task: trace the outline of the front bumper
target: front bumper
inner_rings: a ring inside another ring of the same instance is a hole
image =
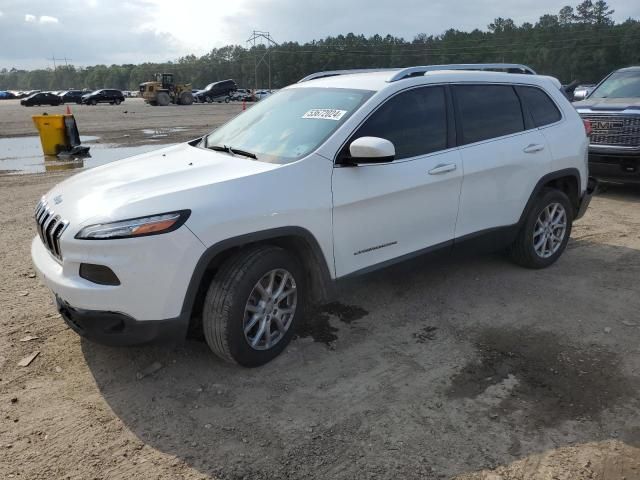
[[[618,152],[605,152],[601,150],[590,149],[589,154],[589,168],[590,174],[601,180],[635,183],[640,183],[640,151]]]
[[[105,311],[79,309],[73,307],[56,295],[55,299],[57,308],[62,317],[69,327],[81,336],[97,343],[114,346],[123,346],[138,345],[153,342],[174,341],[184,339],[188,328],[188,317],[179,317],[171,319],[154,321],[138,321],[130,316],[122,313]]]
[[[597,179],[593,177],[589,177],[587,184],[587,188],[584,194],[580,200],[577,212],[574,220],[580,219],[585,213],[590,203],[592,198],[597,192],[599,183]]]

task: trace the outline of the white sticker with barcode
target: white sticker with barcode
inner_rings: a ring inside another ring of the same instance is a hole
[[[321,119],[339,121],[348,111],[336,109],[311,109],[304,114],[302,118],[309,119]]]

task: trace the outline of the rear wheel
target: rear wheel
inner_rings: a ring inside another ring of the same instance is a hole
[[[302,268],[296,258],[281,248],[273,246],[259,246],[242,251],[223,265],[210,284],[205,300],[203,312],[203,328],[206,341],[214,353],[225,360],[249,367],[264,365],[281,353],[291,340],[296,323],[303,313],[306,306],[304,277]]]
[[[510,250],[511,257],[517,264],[529,268],[544,268],[554,263],[562,254],[569,240],[573,218],[573,209],[569,199],[565,193],[559,190],[546,188],[542,190],[527,215],[523,226]]]
[[[120,99],[116,99],[115,101],[115,105],[119,105],[121,104],[121,100]]]
[[[168,106],[171,100],[169,94],[165,92],[161,92],[157,94],[156,98],[156,102],[158,106]]]

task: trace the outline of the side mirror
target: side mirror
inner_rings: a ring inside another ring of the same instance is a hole
[[[393,161],[395,157],[395,148],[392,142],[383,138],[375,137],[359,137],[350,144],[349,149],[351,160],[356,164],[379,163],[385,163]]]

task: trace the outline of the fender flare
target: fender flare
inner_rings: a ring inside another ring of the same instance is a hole
[[[313,264],[311,268],[319,267],[318,275],[315,279],[324,291],[319,296],[327,295],[333,282],[329,270],[327,260],[315,236],[305,228],[292,226],[288,226],[264,230],[241,235],[223,240],[207,248],[198,261],[191,277],[185,296],[180,314],[180,318],[189,318],[192,314],[201,284],[207,270],[216,257],[229,249],[241,247],[252,244],[272,240],[276,245],[280,241],[288,239],[303,239],[309,247],[313,256]],[[314,271],[308,272],[313,275]],[[308,265],[304,265],[309,270]]]
[[[528,213],[532,207],[538,195],[545,185],[554,180],[567,177],[573,177],[577,181],[578,189],[578,197],[581,197],[582,191],[581,175],[579,170],[576,168],[567,168],[552,172],[541,177],[535,186],[525,206],[518,222],[518,226],[521,226],[524,222]],[[575,205],[577,210],[578,205]]]

